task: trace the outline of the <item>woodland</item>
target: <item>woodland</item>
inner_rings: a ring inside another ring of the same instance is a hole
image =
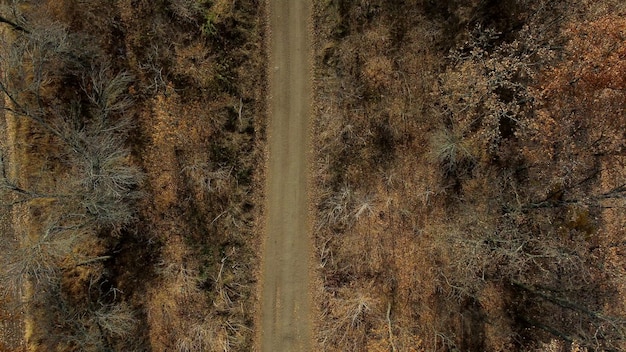
[[[2,205],[3,231],[0,273],[2,351],[247,351],[252,346],[258,239],[256,227],[262,172],[264,125],[263,7],[256,1],[145,1],[5,0],[1,7],[0,90],[2,94]]]
[[[311,29],[314,37],[311,175],[315,345],[321,351],[626,351],[626,3],[620,0],[315,0]],[[258,272],[262,234],[266,149],[266,2],[258,0],[2,0],[0,8],[0,225],[0,351],[252,351],[258,316]]]
[[[626,127],[625,104],[626,34],[625,7],[622,1],[552,1],[530,0],[479,1],[354,1],[317,1],[314,20],[316,36],[314,145],[323,146],[315,151],[316,207],[315,232],[320,288],[315,294],[321,312],[317,342],[325,351],[620,351],[625,349],[625,196]]]

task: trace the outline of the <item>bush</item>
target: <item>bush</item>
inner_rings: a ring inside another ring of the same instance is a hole
[[[430,157],[431,161],[437,163],[443,170],[446,175],[450,175],[455,174],[457,170],[471,165],[476,159],[475,155],[477,154],[470,139],[457,131],[451,131],[444,128],[434,133],[430,142]]]

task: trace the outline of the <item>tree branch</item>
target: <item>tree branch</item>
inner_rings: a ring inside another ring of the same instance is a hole
[[[2,16],[0,16],[0,23],[4,23],[7,24],[12,27],[13,30],[15,30],[23,32],[29,34],[30,32],[25,28],[14,22],[9,20],[6,18]]]

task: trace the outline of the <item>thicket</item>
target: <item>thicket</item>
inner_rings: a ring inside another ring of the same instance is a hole
[[[135,203],[141,195],[139,188],[143,175],[133,164],[126,142],[131,123],[127,113],[133,103],[126,91],[133,78],[125,72],[114,72],[104,61],[98,47],[89,44],[91,38],[79,33],[71,33],[60,23],[49,20],[36,11],[22,12],[26,4],[14,2],[1,8],[4,25],[0,58],[0,90],[3,94],[3,110],[8,122],[5,130],[0,168],[4,207],[14,214],[14,230],[19,242],[18,249],[4,251],[1,272],[2,286],[6,294],[15,295],[20,305],[12,309],[26,311],[29,343],[40,348],[55,346],[69,350],[104,350],[117,349],[132,350],[137,342],[130,338],[135,332],[136,313],[127,305],[102,264],[111,259],[110,252],[125,234],[126,227],[135,220]]]
[[[0,15],[3,28],[2,86],[9,125],[3,165],[5,204],[12,208],[20,235],[20,250],[6,260],[6,279],[16,291],[25,287],[29,301],[23,303],[37,333],[30,337],[31,348],[67,350],[248,350],[252,344],[255,296],[256,223],[260,161],[262,157],[264,103],[264,73],[262,57],[263,6],[257,1],[84,1],[11,1]]]
[[[148,291],[147,316],[153,349],[187,351],[246,351],[251,349],[254,332],[257,255],[259,230],[255,226],[260,212],[262,149],[264,137],[264,103],[263,3],[255,0],[240,1],[168,1],[155,8],[151,1],[140,2],[140,17],[135,10],[122,9],[122,18],[137,29],[128,32],[126,41],[129,45],[128,57],[137,61],[143,81],[156,77],[168,83],[157,90],[146,90],[147,107],[141,119],[143,133],[148,139],[140,158],[147,170],[150,192],[156,196],[143,202],[141,211],[147,225],[145,231],[163,248],[154,264],[157,278]],[[160,35],[146,35],[142,27]],[[148,70],[155,63],[159,70]]]
[[[443,120],[431,142],[444,186],[449,183],[453,190],[447,197],[447,217],[452,225],[438,231],[436,222],[431,228],[439,238],[434,249],[447,260],[440,269],[442,287],[460,299],[480,303],[480,294],[489,283],[503,285],[512,296],[515,312],[512,316],[520,324],[540,329],[563,340],[596,350],[622,350],[626,324],[623,311],[605,308],[618,298],[614,292],[624,279],[608,257],[619,244],[620,231],[610,230],[605,217],[611,217],[607,209],[623,208],[624,188],[623,160],[624,130],[623,100],[619,80],[606,75],[623,71],[623,65],[615,58],[624,48],[622,20],[607,14],[583,24],[565,22],[559,37],[551,37],[525,26],[514,41],[495,44],[501,36],[487,30],[482,30],[450,55],[450,66],[438,76],[436,92],[439,104],[435,110]],[[449,140],[437,139],[437,133],[453,135]],[[604,28],[603,39],[599,39],[600,28]],[[463,150],[454,155],[449,150]]]
[[[623,350],[626,318],[623,304],[624,276],[623,260],[624,156],[623,73],[624,23],[616,14],[625,9],[618,2],[570,3],[534,1],[475,2],[427,2],[331,1],[318,4],[317,30],[322,34],[317,45],[318,117],[315,123],[319,182],[317,244],[324,286],[320,293],[321,327],[319,341],[326,350],[505,350],[560,349]]]

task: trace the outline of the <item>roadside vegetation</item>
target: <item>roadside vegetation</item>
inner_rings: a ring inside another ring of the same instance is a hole
[[[332,1],[315,1],[316,51],[314,145],[316,204],[315,242],[321,284],[315,293],[319,308],[317,342],[324,351],[593,351],[618,351],[626,349],[626,282],[624,262],[626,115],[624,89],[626,41],[625,9],[621,1],[401,1]]]
[[[583,1],[506,0],[502,1],[443,1],[315,0],[315,118],[313,122],[314,237],[317,262],[317,343],[322,351],[626,351],[626,269],[625,265],[626,133],[626,6],[619,0]],[[55,1],[6,0],[0,1],[0,185],[2,236],[0,243],[0,349],[13,351],[69,351],[249,351],[253,344],[262,193],[265,131],[264,2],[256,0]]]
[[[69,1],[3,1],[0,10],[1,39],[0,60],[0,90],[3,96],[0,177],[4,223],[1,254],[2,317],[15,323],[2,325],[3,350],[56,351],[244,351],[251,349],[256,296],[259,200],[261,195],[264,128],[263,4],[256,1],[98,1],[81,2]]]

